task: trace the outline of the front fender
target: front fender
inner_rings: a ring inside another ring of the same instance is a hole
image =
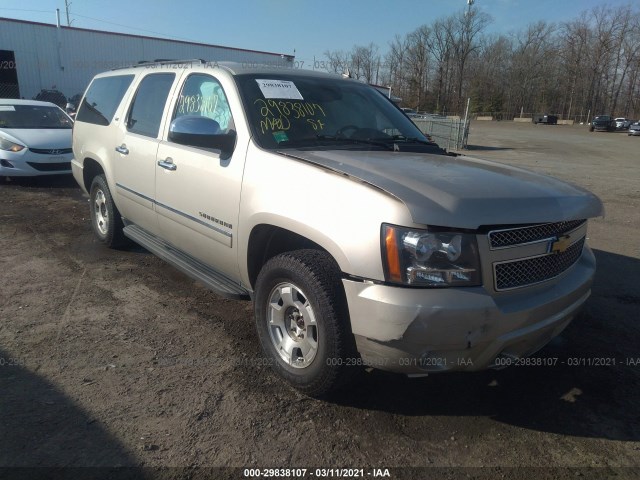
[[[261,224],[271,225],[293,232],[314,242],[329,252],[344,273],[371,279],[384,280],[380,244],[381,223],[387,222],[411,226],[413,222],[407,208],[402,202],[380,190],[364,183],[300,160],[261,150],[252,143],[248,149],[243,184],[238,233],[238,259],[243,283],[249,286],[249,275],[247,269],[248,245],[252,229]]]

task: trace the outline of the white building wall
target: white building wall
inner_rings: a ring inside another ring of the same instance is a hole
[[[230,61],[293,67],[293,56],[262,52],[129,35],[62,27],[58,29],[53,25],[33,23],[0,18],[0,50],[14,50],[21,97],[31,99],[43,89],[57,89],[69,98],[77,94],[82,94],[92,77],[99,72],[155,59],[201,59],[213,61]]]

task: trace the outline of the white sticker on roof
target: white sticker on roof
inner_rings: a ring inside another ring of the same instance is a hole
[[[303,100],[303,98],[296,86],[292,81],[265,79],[255,79],[263,95],[267,99],[292,99]]]
[[[0,111],[15,111],[15,107],[11,105],[0,105]]]

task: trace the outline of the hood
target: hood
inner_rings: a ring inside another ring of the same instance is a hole
[[[526,224],[553,222],[589,218],[603,215],[603,207],[599,198],[584,189],[541,174],[518,168],[464,156],[456,157],[442,155],[395,152],[333,150],[329,151],[288,151],[280,153],[353,177],[377,187],[396,197],[407,206],[415,223],[427,225],[469,229],[475,229],[487,225]]]
[[[64,149],[71,148],[72,144],[72,129],[17,129],[5,128],[0,130],[9,140],[17,142],[30,148],[45,149]]]

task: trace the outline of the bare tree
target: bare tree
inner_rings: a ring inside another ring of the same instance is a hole
[[[428,92],[430,59],[428,46],[431,33],[431,29],[426,25],[417,29],[407,36],[406,65],[409,86],[411,97],[415,107],[421,110],[426,108],[426,96]]]
[[[557,26],[546,22],[536,22],[509,36],[489,36],[484,33],[492,19],[474,6],[458,13],[426,24],[403,36],[397,35],[382,54],[376,45],[355,46],[349,51],[326,51],[328,72],[342,73],[348,70],[364,82],[389,84],[406,106],[438,112],[453,111],[462,112],[467,95],[471,97],[474,111],[490,111],[508,117],[518,115],[522,108],[526,113],[547,112],[586,121],[587,112],[616,114],[634,117],[640,116],[640,12],[637,6],[628,5],[620,7],[601,6],[578,14],[575,19]]]
[[[451,78],[453,59],[453,38],[452,34],[453,26],[453,22],[452,18],[437,20],[433,26],[431,40],[429,44],[429,48],[437,66],[436,91],[436,111],[442,110],[449,104],[450,96]]]
[[[325,51],[324,56],[325,54],[326,61],[322,63],[326,70],[332,73],[337,73],[341,74],[347,71],[351,68],[350,59],[351,61],[351,56],[349,53],[342,51],[336,50],[334,51]]]
[[[472,112],[485,112],[493,115],[497,112],[501,112],[505,110],[512,111],[513,107],[510,102],[509,91],[509,70],[512,51],[512,42],[507,36],[485,37],[477,55],[472,58],[469,65],[470,81],[469,94],[472,99]]]
[[[393,41],[389,45],[389,49],[384,56],[382,72],[383,78],[382,82],[386,85],[391,85],[396,95],[406,100],[409,92],[407,86],[407,52],[409,48],[409,43],[407,39],[396,35]]]
[[[357,79],[361,79],[369,83],[377,83],[380,69],[380,58],[378,46],[370,42],[370,44],[366,46],[354,46],[354,47],[351,53],[350,62],[353,69],[353,73]]]
[[[459,110],[462,106],[463,100],[463,88],[465,81],[465,76],[467,63],[471,54],[480,48],[480,37],[483,32],[491,21],[491,17],[485,13],[478,10],[476,8],[470,7],[469,9],[454,16],[452,24],[453,30],[451,33],[454,59],[457,69],[457,94],[456,105]]]

